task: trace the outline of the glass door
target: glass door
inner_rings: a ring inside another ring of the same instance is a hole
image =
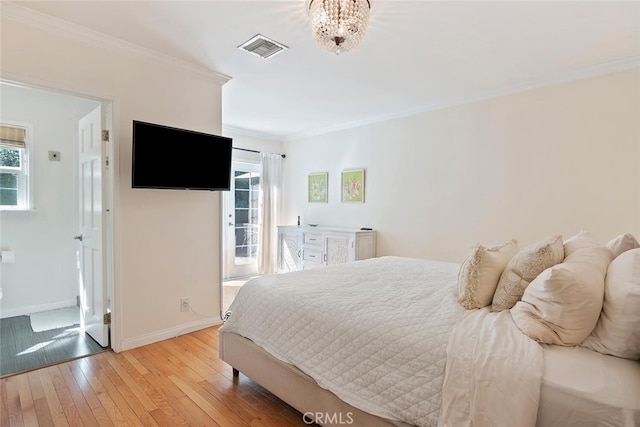
[[[232,161],[232,182],[230,191],[226,193],[225,209],[226,227],[225,267],[224,278],[228,279],[251,276],[257,274],[257,261],[259,230],[260,225],[259,204],[260,164]]]

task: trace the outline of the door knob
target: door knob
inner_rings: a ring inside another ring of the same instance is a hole
[[[232,227],[230,226],[234,226],[235,225],[231,222],[229,222],[228,225],[228,226]]]
[[[83,236],[82,234],[80,235],[73,236],[73,239],[81,241],[83,241]]]

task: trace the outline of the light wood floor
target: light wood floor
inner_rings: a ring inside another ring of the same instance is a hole
[[[168,340],[116,354],[110,351],[49,367],[5,378],[0,381],[0,426],[171,426],[219,426],[224,427],[247,426],[306,426],[300,413],[243,375],[233,378],[231,367],[218,358],[218,327],[213,327]]]

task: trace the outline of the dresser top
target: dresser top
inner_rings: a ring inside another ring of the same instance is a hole
[[[372,232],[376,230],[362,230],[358,228],[348,227],[331,226],[327,226],[319,225],[314,227],[307,225],[303,225],[299,226],[295,225],[279,225],[278,228],[287,229],[295,229],[307,232],[345,232],[356,233]]]

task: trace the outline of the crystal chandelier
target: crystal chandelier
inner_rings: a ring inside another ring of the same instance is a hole
[[[366,33],[370,12],[370,0],[309,0],[308,7],[312,30],[317,43],[324,49],[338,54],[355,48],[363,39]]]

